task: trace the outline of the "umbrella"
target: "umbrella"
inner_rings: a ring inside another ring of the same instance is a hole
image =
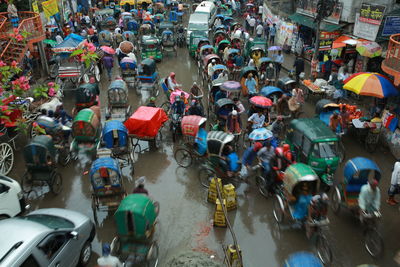
[[[157,19],[163,19],[164,17],[164,15],[162,14],[157,14],[153,16]]]
[[[382,54],[382,48],[378,43],[369,41],[366,41],[362,42],[358,42],[356,48],[356,49],[361,56],[363,56],[371,58],[379,56]]]
[[[284,267],[323,267],[323,265],[319,259],[314,255],[312,253],[306,252],[296,252],[298,253],[291,254],[287,260],[285,260]]]
[[[101,46],[100,49],[106,53],[112,55],[116,54],[115,53],[115,50],[112,48],[108,46]]]
[[[255,129],[250,133],[249,138],[250,140],[255,141],[261,141],[266,140],[272,137],[273,135],[273,133],[269,130],[265,128],[257,128],[259,129]]]
[[[120,15],[123,16],[131,16],[133,15],[129,12],[124,12]]]
[[[274,93],[280,92],[278,93],[283,93],[283,92],[280,88],[272,86],[266,86],[261,89],[260,94],[265,97],[267,97]]]
[[[241,89],[241,84],[239,82],[235,81],[227,81],[223,83],[220,88],[221,90],[231,92],[240,91]]]
[[[247,3],[246,6],[253,6],[255,5],[251,3]]]
[[[119,47],[122,53],[127,54],[133,51],[134,47],[133,43],[128,41],[124,41],[120,43]]]
[[[43,39],[43,43],[51,45],[53,47],[58,44],[57,43],[57,42],[53,40],[49,39],[45,39],[44,41]]]
[[[272,106],[273,103],[272,102],[270,99],[263,96],[255,96],[251,98],[250,99],[250,103],[260,108],[266,108]]]
[[[122,64],[123,63],[135,63],[137,62],[133,59],[129,57],[123,57],[125,58],[121,59],[120,63]]]
[[[136,9],[131,9],[130,12],[136,14],[134,15],[138,15],[138,10]]]
[[[272,46],[268,48],[268,51],[277,51],[282,50],[282,47],[278,46]]]
[[[343,88],[347,90],[351,91],[359,95],[371,96],[379,98],[384,98],[392,96],[397,96],[399,92],[394,86],[391,81],[384,76],[378,73],[360,72],[362,73],[357,73],[352,75],[344,81],[344,85]]]

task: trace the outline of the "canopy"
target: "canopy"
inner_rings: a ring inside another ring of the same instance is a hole
[[[282,47],[278,46],[272,46],[268,48],[268,51],[277,51],[282,50]]]
[[[83,141],[87,140],[80,137],[89,137],[93,142],[93,139],[97,138],[98,134],[98,129],[100,125],[100,123],[99,119],[93,110],[88,108],[87,108],[80,110],[73,120],[72,133],[75,138],[82,139],[82,142]]]
[[[116,120],[109,120],[111,121],[106,121],[102,132],[102,138],[105,143],[106,148],[113,148],[115,144],[114,141],[116,138],[118,141],[118,147],[126,147],[128,144],[128,133],[127,129],[124,124],[120,121]]]
[[[256,107],[263,108],[267,108],[273,105],[272,101],[268,98],[263,96],[254,96],[249,100],[251,104],[255,105]]]
[[[29,167],[34,167],[47,166],[48,161],[47,156],[50,156],[54,160],[56,152],[52,138],[46,135],[39,135],[34,137],[28,145],[24,147],[24,155],[25,161],[27,165],[33,165]]]
[[[283,182],[286,189],[289,192],[294,196],[297,196],[300,192],[302,188],[297,185],[304,183],[309,184],[309,190],[311,189],[313,191],[317,190],[317,187],[319,179],[318,175],[315,172],[310,166],[303,163],[296,163],[291,165],[286,169]]]
[[[110,157],[103,157],[95,160],[92,164],[92,166],[90,170],[90,177],[91,177],[98,171],[102,168],[106,168],[115,171],[120,177],[121,173],[118,160]]]
[[[339,109],[339,105],[335,103],[331,100],[327,99],[322,99],[318,101],[315,106],[315,112],[316,114],[320,114],[324,109],[332,108],[333,109]]]
[[[270,62],[274,62],[273,59],[272,59],[268,57],[262,57],[258,60],[258,64],[260,65],[264,63]]]
[[[345,35],[343,35],[334,40],[334,41],[332,45],[332,49],[336,49],[339,48],[344,47],[347,45],[356,46],[358,42],[367,41],[364,39],[360,39],[358,38]]]
[[[223,83],[220,88],[221,90],[229,92],[236,92],[241,90],[241,84],[239,82],[235,81],[227,81]]]
[[[221,131],[210,131],[207,136],[207,140],[208,152],[209,154],[220,155],[221,155],[223,149],[225,144],[229,144],[228,143],[233,141],[234,139],[234,135],[232,134]]]
[[[127,86],[125,81],[121,79],[117,79],[113,81],[112,81],[109,86],[109,89],[125,89],[123,90],[127,91]]]
[[[79,35],[72,33],[65,38],[63,42],[55,46],[52,50],[55,53],[72,53],[85,39],[85,38]]]
[[[265,128],[257,128],[259,129],[255,129],[250,133],[249,138],[250,140],[257,141],[263,141],[268,139],[272,137],[273,135],[271,131]]]
[[[360,95],[371,96],[379,98],[385,98],[393,96],[397,96],[399,94],[398,90],[394,87],[393,83],[384,76],[378,73],[361,72],[352,75],[344,81],[344,89],[348,90]]]
[[[150,230],[154,224],[157,216],[156,209],[154,205],[152,200],[147,196],[143,194],[129,194],[122,200],[114,216],[116,221],[117,229],[117,234],[120,236],[132,236],[136,239],[142,239],[146,238],[146,232]]]
[[[229,49],[228,50],[228,55],[235,54],[236,53],[237,55],[240,51],[240,50],[232,48],[231,48]]]
[[[261,89],[260,94],[263,96],[268,97],[272,94],[276,93],[280,93],[283,94],[283,92],[280,88],[272,86],[266,86]]]
[[[241,77],[243,77],[247,78],[247,75],[250,73],[252,73],[254,77],[258,77],[258,73],[256,69],[256,68],[249,66],[245,67],[244,67],[241,72]]]
[[[314,18],[304,15],[297,13],[291,14],[288,18],[294,22],[308,27],[315,30],[316,29],[316,25],[314,22]],[[320,26],[322,31],[332,32],[339,29],[343,27],[345,25],[337,24],[333,24],[325,22],[322,22]]]
[[[215,58],[216,62],[220,62],[221,61],[219,56],[215,54],[210,54],[206,56],[203,61],[204,65],[208,64],[213,58],[214,60]]]
[[[212,45],[205,44],[207,45],[203,45],[200,49],[200,51],[203,51],[207,49],[214,49]]]
[[[216,102],[217,107],[221,108],[222,107],[228,105],[235,105],[235,103],[233,102],[234,101],[228,98],[222,98],[220,99]]]
[[[374,177],[378,180],[380,180],[381,176],[381,172],[379,168],[375,162],[367,158],[361,157],[357,157],[351,159],[347,161],[344,167],[344,177],[346,182],[349,183],[353,181],[354,180],[358,180],[357,182],[360,184],[364,184],[368,182],[368,171],[373,170],[371,171],[375,171],[375,173]]]
[[[283,267],[324,267],[320,260],[313,254],[309,252],[297,252],[295,253],[290,255],[288,259],[285,262]]]
[[[181,123],[181,127],[183,135],[187,135],[195,137],[197,134],[200,125],[207,121],[207,119],[203,117],[195,115],[191,115],[187,116],[184,116],[182,119]]]
[[[214,71],[219,70],[226,70],[227,71],[228,70],[226,66],[221,64],[218,64],[214,66],[213,69]]]
[[[168,119],[168,118],[163,109],[159,108],[142,106],[138,108],[124,124],[128,130],[129,134],[133,134],[142,137],[155,137],[157,134],[160,128]]]

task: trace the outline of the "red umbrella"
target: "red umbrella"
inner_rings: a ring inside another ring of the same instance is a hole
[[[112,55],[116,54],[115,53],[115,50],[112,48],[108,46],[101,46],[100,48],[106,53]]]
[[[250,99],[250,103],[260,108],[266,108],[272,106],[273,102],[270,99],[263,96],[255,96],[251,98]]]

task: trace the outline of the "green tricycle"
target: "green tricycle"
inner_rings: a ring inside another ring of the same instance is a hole
[[[189,40],[187,40],[189,45],[188,46],[189,50],[189,54],[193,57],[195,57],[199,42],[203,39],[207,39],[208,37],[206,33],[202,31],[194,31],[190,33]],[[210,44],[209,42],[208,44]]]
[[[155,61],[159,62],[162,60],[163,56],[161,50],[161,44],[159,39],[153,36],[149,35],[143,35],[141,39],[140,45],[141,53],[141,59],[143,60],[148,58],[153,57]]]
[[[318,175],[322,181],[321,188],[327,191],[333,184],[332,178],[342,158],[341,157],[343,154],[339,148],[339,139],[324,122],[317,118],[303,118],[292,120],[289,125],[286,138],[286,142],[290,145],[291,149],[295,154],[295,160],[309,165]]]
[[[159,203],[154,201],[144,194],[130,194],[123,199],[114,215],[115,220],[117,227],[117,236],[112,240],[111,247],[111,253],[117,256],[123,261],[125,262],[125,266],[157,266],[159,250],[157,242],[153,239],[159,211]]]

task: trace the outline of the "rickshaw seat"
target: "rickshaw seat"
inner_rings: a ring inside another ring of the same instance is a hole
[[[361,191],[361,187],[365,184],[348,184],[346,187],[346,192],[349,193],[359,193]]]

